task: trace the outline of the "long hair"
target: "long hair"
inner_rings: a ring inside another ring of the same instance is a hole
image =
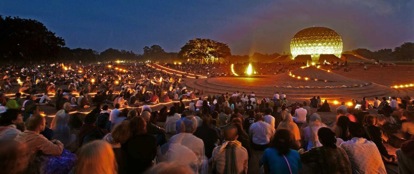
[[[75,169],[75,173],[102,174],[106,173],[117,174],[117,165],[114,153],[110,144],[104,141],[100,140],[96,140],[81,147],[78,153],[78,159],[76,163]]]
[[[278,150],[279,151],[279,155],[285,155],[289,153],[290,149],[290,148],[294,146],[294,138],[292,133],[288,130],[284,129],[279,129],[281,130],[276,131],[272,143],[272,147]]]
[[[119,124],[115,126],[111,133],[112,138],[115,143],[124,143],[129,139],[131,135],[130,122],[129,120],[125,120]]]
[[[340,126],[341,131],[339,139],[340,138],[344,140],[347,140],[348,138],[348,130],[350,122],[349,118],[346,116],[340,116],[338,119],[337,123],[336,124],[339,128]]]

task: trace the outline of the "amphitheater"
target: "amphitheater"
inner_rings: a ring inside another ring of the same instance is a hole
[[[213,94],[217,94],[232,93],[238,91],[248,94],[254,92],[256,96],[260,98],[273,96],[275,92],[283,93],[287,94],[289,100],[294,101],[300,101],[307,100],[314,96],[319,96],[325,99],[343,101],[349,101],[353,99],[360,99],[363,97],[374,98],[372,97],[395,96],[413,96],[414,90],[409,88],[405,89],[394,89],[385,83],[381,84],[369,81],[362,80],[358,77],[352,78],[343,76],[334,72],[313,66],[299,68],[290,72],[276,75],[251,76],[227,77],[218,77],[210,78],[202,77],[196,78],[191,75],[184,79],[185,84],[188,88],[202,90],[204,95]],[[169,69],[161,65],[155,64],[153,68],[157,68],[158,70],[177,74],[176,70]]]

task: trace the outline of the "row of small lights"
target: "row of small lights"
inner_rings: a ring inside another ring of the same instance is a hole
[[[123,73],[129,72],[125,69],[123,69],[118,67],[114,67],[114,69],[120,72],[125,72]],[[111,65],[106,66],[111,69],[113,66]]]
[[[404,84],[391,86],[391,88],[397,89],[406,88],[414,87],[414,84],[410,83],[412,84]]]
[[[321,81],[328,82],[328,80],[321,80],[316,78],[312,79],[308,77],[302,77],[298,75],[296,75],[291,72],[289,72],[289,76],[293,78],[295,78],[299,80],[303,79],[303,80],[307,81],[312,80],[317,81]]]

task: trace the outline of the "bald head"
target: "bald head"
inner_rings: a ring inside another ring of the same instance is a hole
[[[146,122],[149,122],[151,117],[151,113],[148,111],[144,111],[141,116],[143,117]]]

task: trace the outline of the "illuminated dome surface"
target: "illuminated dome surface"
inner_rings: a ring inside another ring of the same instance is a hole
[[[294,58],[299,55],[311,55],[313,61],[318,60],[321,54],[331,54],[340,57],[343,49],[343,44],[341,36],[333,30],[325,27],[311,27],[302,30],[295,34],[291,41],[290,45],[291,53]]]

